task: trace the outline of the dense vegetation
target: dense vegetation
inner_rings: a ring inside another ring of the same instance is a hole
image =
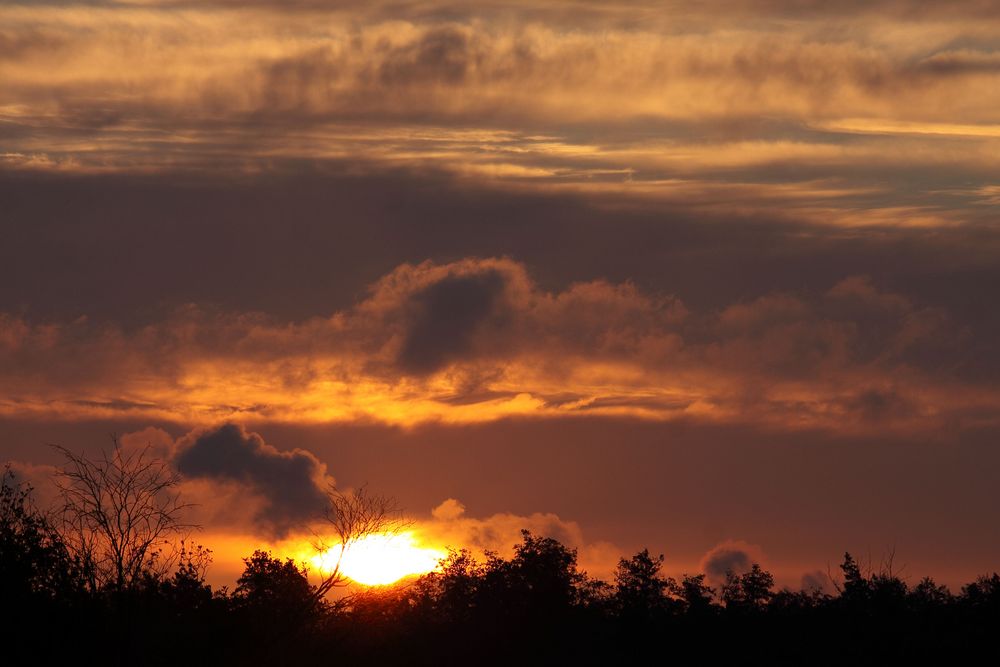
[[[950,662],[978,653],[995,662],[1000,621],[1000,575],[983,576],[953,594],[927,577],[912,586],[885,569],[869,571],[845,554],[835,596],[816,591],[775,590],[772,576],[755,564],[748,572],[730,574],[718,591],[709,587],[701,573],[676,580],[661,575],[662,557],[643,551],[620,561],[612,583],[596,581],[578,570],[575,551],[554,540],[524,532],[510,559],[492,553],[479,561],[466,551],[451,552],[440,571],[391,587],[369,589],[334,602],[318,598],[304,571],[295,563],[258,551],[245,559],[246,568],[233,590],[212,590],[203,578],[211,556],[205,549],[184,547],[169,573],[152,552],[137,577],[98,579],[87,551],[61,534],[51,518],[32,506],[30,489],[5,474],[0,499],[0,599],[6,664],[52,664],[91,658],[99,664],[411,664],[626,664],[650,661],[661,664],[699,664],[736,661],[754,664],[863,664],[935,659]]]

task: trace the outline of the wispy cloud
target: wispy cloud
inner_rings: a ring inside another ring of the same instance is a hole
[[[2,169],[82,172],[208,170],[250,174],[310,162],[348,160],[357,168],[430,168],[510,187],[566,188],[598,197],[611,194],[677,201],[693,187],[728,211],[766,208],[778,197],[804,218],[838,224],[957,224],[982,218],[969,198],[932,196],[942,164],[961,170],[984,186],[997,166],[998,53],[996,12],[974,1],[946,14],[917,2],[852,3],[850,11],[797,2],[729,2],[698,10],[681,3],[495,3],[476,8],[446,3],[324,3],[229,5],[149,2],[4,6],[0,34]],[[873,166],[898,174],[892,183],[875,175]]]

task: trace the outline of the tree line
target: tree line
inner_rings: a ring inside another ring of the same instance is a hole
[[[773,575],[755,563],[745,572],[728,572],[721,585],[711,586],[704,573],[672,578],[662,573],[663,557],[644,550],[619,561],[611,582],[592,578],[578,568],[576,550],[525,530],[509,557],[489,551],[481,559],[468,550],[451,550],[436,571],[391,586],[367,588],[342,596],[326,595],[344,575],[312,583],[304,566],[261,550],[247,556],[235,588],[211,589],[205,578],[212,552],[182,540],[176,553],[164,554],[167,537],[183,528],[177,517],[183,505],[171,490],[175,479],[153,459],[119,451],[96,461],[70,455],[62,479],[64,504],[56,514],[36,508],[30,488],[5,469],[0,494],[0,599],[4,664],[52,664],[81,659],[128,665],[207,664],[286,665],[339,663],[456,665],[501,664],[710,664],[734,661],[775,664],[869,664],[875,662],[936,659],[950,662],[975,655],[999,658],[1000,575],[981,576],[955,593],[926,577],[911,585],[893,571],[890,560],[873,569],[845,553],[832,592],[776,590]],[[331,513],[338,513],[348,538],[382,526],[392,507],[377,496],[332,495]]]

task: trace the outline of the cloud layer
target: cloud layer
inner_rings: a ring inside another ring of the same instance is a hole
[[[0,355],[5,367],[3,412],[8,415],[42,415],[69,418],[114,415],[196,422],[222,419],[336,421],[364,418],[406,424],[427,420],[476,421],[514,415],[628,414],[658,419],[693,419],[758,422],[785,428],[920,428],[961,423],[967,426],[994,424],[997,393],[985,369],[998,362],[975,353],[985,348],[976,333],[957,325],[946,309],[921,305],[858,276],[847,277],[820,293],[776,292],[717,310],[694,312],[672,295],[643,292],[630,283],[582,282],[552,292],[539,287],[522,264],[506,259],[467,259],[447,264],[402,265],[372,285],[366,297],[350,309],[294,323],[279,323],[261,314],[224,313],[188,306],[165,320],[133,330],[86,320],[40,324],[9,314],[0,319]],[[270,455],[251,438],[228,432],[211,441],[246,458],[241,474],[253,477],[255,461]],[[200,457],[218,449],[191,444],[191,466],[211,475],[213,459]],[[306,473],[308,461],[288,460]]]
[[[581,192],[600,199],[642,198],[721,213],[781,207],[800,219],[842,226],[942,226],[982,221],[996,185],[1000,65],[997,11],[988,3],[968,1],[945,12],[925,2],[849,3],[850,10],[800,2],[722,2],[693,8],[683,3],[493,3],[479,8],[450,3],[227,3],[160,3],[12,4],[0,9],[0,118],[3,122],[3,170],[18,172],[178,172],[252,174],[347,160],[352,170],[435,168],[456,177],[510,188]]]

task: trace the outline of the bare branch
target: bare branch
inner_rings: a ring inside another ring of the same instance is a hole
[[[112,436],[112,452],[103,451],[99,457],[89,458],[58,445],[51,445],[64,457],[65,463],[56,480],[63,501],[60,513],[63,537],[83,563],[93,590],[109,588],[120,591],[134,587],[144,575],[162,576],[171,565],[174,550],[169,539],[197,526],[182,522],[182,515],[191,505],[182,501],[176,489],[181,479],[167,462],[150,455],[150,447],[132,451],[124,451],[116,436]],[[163,551],[169,548],[168,556],[164,558]]]
[[[325,572],[321,572],[322,579],[316,590],[314,597],[318,601],[334,588],[347,585],[350,581],[342,569],[343,558],[355,543],[371,535],[396,534],[411,524],[403,518],[401,509],[393,497],[370,492],[366,485],[349,492],[343,492],[331,484],[327,492],[328,504],[323,518],[331,533],[327,537],[316,535],[312,546],[321,554],[337,553],[334,561],[324,563]]]

